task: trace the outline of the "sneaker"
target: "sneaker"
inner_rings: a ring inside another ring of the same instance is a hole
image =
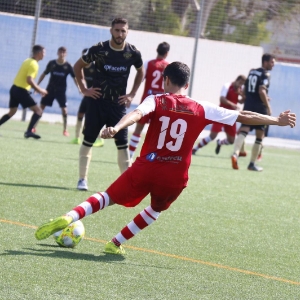
[[[33,127],[31,131],[32,133],[36,133],[36,128]]]
[[[221,145],[219,143],[219,138],[216,143],[217,143],[216,150],[215,148],[215,153],[218,155],[220,151]]]
[[[192,155],[196,155],[197,149],[192,149]]]
[[[124,249],[121,245],[119,247],[115,245],[112,241],[110,241],[106,243],[104,251],[105,253],[114,254],[123,255],[125,254],[125,250]]]
[[[24,134],[24,138],[30,138],[30,137],[35,139],[39,139],[42,137],[32,132],[26,131]]]
[[[239,169],[238,164],[238,160],[236,155],[232,155],[231,158],[232,164],[232,168],[236,170],[238,170]]]
[[[55,219],[44,224],[39,227],[38,228],[35,233],[35,236],[37,240],[42,240],[47,238],[51,235],[65,228],[70,224],[72,223],[73,219],[72,217],[68,216],[62,216]]]
[[[247,156],[247,152],[245,150],[244,152],[240,152],[239,155],[239,157],[246,157]]]
[[[78,191],[79,190],[86,191],[88,190],[87,181],[88,180],[83,179],[79,179],[77,186]]]
[[[94,142],[93,147],[102,147],[104,144],[104,139],[100,138],[101,139],[98,139]]]
[[[71,140],[71,143],[74,144],[81,144],[81,139],[79,138],[75,138]]]
[[[63,133],[63,135],[68,137],[69,136],[69,132],[66,130],[64,130]]]
[[[263,168],[258,166],[253,163],[250,163],[248,166],[248,170],[252,171],[256,171],[259,172],[263,171]]]

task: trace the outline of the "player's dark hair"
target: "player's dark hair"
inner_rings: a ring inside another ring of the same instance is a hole
[[[58,52],[66,52],[67,51],[66,47],[62,46],[58,48]]]
[[[44,50],[45,48],[43,46],[39,45],[34,45],[32,49],[32,54],[35,55]]]
[[[190,71],[189,67],[185,64],[180,62],[173,62],[168,65],[167,66],[164,71],[163,74],[164,80],[167,76],[170,79],[171,83],[179,87],[184,87],[189,81],[190,75]]]
[[[275,56],[269,53],[265,53],[264,55],[263,53],[262,60],[262,64],[265,62],[269,62],[270,60],[275,59]]]
[[[112,27],[116,24],[124,24],[128,26],[129,24],[128,25],[128,20],[124,18],[116,18],[112,20],[111,27]]]
[[[157,51],[158,55],[162,56],[166,55],[169,51],[170,50],[170,46],[167,42],[163,42],[159,44],[156,51]]]
[[[236,81],[240,81],[241,80],[246,81],[246,77],[243,75],[239,75],[236,79]]]

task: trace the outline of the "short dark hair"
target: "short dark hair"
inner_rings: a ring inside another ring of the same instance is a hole
[[[67,51],[66,47],[62,46],[58,48],[58,52],[66,52]]]
[[[163,42],[159,44],[157,48],[157,50],[156,50],[159,55],[163,56],[168,53],[170,49],[170,45],[166,42]]]
[[[124,24],[128,26],[128,20],[124,18],[116,18],[112,20],[111,27],[112,27],[116,24]]]
[[[190,75],[190,71],[189,67],[185,64],[181,62],[173,62],[168,65],[167,66],[164,71],[163,74],[164,80],[167,76],[170,79],[171,83],[180,87],[184,87],[189,81]]]
[[[264,55],[263,53],[262,60],[262,64],[265,62],[269,62],[270,60],[275,59],[275,56],[269,53],[265,53]]]
[[[241,80],[246,81],[246,77],[243,75],[239,75],[236,79],[236,81],[240,81]]]
[[[32,49],[32,54],[35,55],[40,52],[44,50],[45,48],[43,46],[39,45],[34,45]]]

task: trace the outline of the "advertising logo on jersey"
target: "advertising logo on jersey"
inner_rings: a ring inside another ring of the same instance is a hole
[[[268,79],[264,79],[263,83],[266,87],[269,83],[269,80]]]
[[[151,153],[149,153],[146,157],[147,160],[151,162],[153,162],[156,158],[157,157],[157,153],[153,152]]]
[[[119,67],[110,65],[104,65],[104,69],[107,71],[116,72],[125,72],[127,71],[127,67],[123,66],[117,66]]]

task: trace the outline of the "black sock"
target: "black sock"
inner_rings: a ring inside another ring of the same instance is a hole
[[[0,120],[0,126],[11,118],[10,117],[8,114],[5,114],[5,116],[4,114]]]
[[[33,114],[28,127],[27,130],[27,132],[31,132],[34,126],[41,117],[41,116],[35,113]]]
[[[65,131],[67,128],[67,114],[66,114],[64,115],[63,116],[63,127]]]

